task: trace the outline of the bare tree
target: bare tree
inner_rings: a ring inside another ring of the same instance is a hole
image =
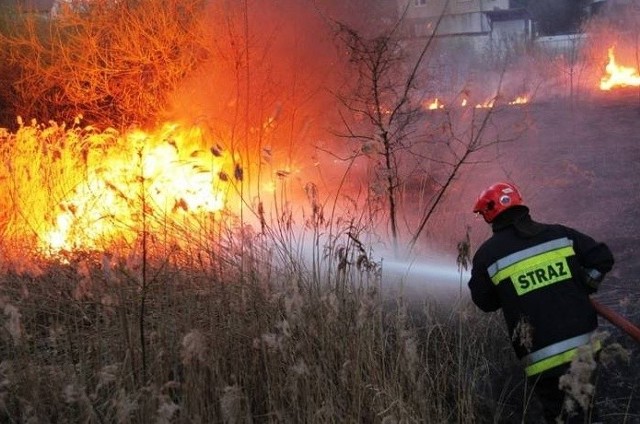
[[[462,170],[463,165],[472,163],[472,156],[480,150],[511,139],[487,132],[501,100],[502,78],[506,69],[506,61],[497,73],[497,85],[487,108],[468,107],[462,115],[447,110],[437,111],[437,117],[425,112],[423,93],[430,77],[426,64],[430,58],[439,25],[447,5],[433,27],[432,32],[413,54],[402,34],[403,16],[387,30],[370,37],[340,22],[337,33],[348,54],[349,62],[355,70],[356,83],[353,91],[337,95],[343,107],[342,122],[344,129],[336,133],[342,138],[359,142],[359,148],[353,155],[366,157],[369,165],[373,170],[375,183],[383,187],[382,202],[394,252],[400,254],[400,243],[404,235],[409,235],[408,246],[410,251],[425,229],[437,206]],[[406,233],[402,231],[403,215],[402,200],[404,192],[409,188],[411,171],[406,168],[415,166],[419,174],[433,184],[432,189],[419,194],[429,197],[411,205],[412,212],[421,207],[417,221],[407,223]],[[463,97],[467,94],[464,88],[457,97]]]
[[[338,94],[338,98],[351,116],[341,115],[346,132],[337,134],[342,137],[362,141],[362,152],[375,151],[375,160],[379,160],[376,175],[383,182],[389,220],[389,225],[394,251],[398,252],[399,227],[398,216],[398,197],[402,182],[398,173],[399,153],[408,148],[409,139],[423,106],[413,101],[412,96],[419,76],[419,72],[434,38],[429,36],[418,55],[408,67],[401,41],[402,18],[385,33],[372,37],[367,37],[344,23],[337,23],[338,36],[348,52],[350,63],[354,66],[357,76],[357,83],[353,92],[346,95]],[[361,128],[357,128],[350,123],[353,116],[363,116],[368,124]],[[438,25],[433,29],[434,35]]]

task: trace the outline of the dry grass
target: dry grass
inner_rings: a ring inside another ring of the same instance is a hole
[[[351,265],[333,276],[334,285],[310,286],[304,273],[281,271],[273,263],[268,275],[258,269],[248,269],[245,274],[223,270],[223,275],[236,276],[221,280],[204,270],[147,266],[154,277],[148,284],[143,312],[140,270],[127,263],[110,263],[109,259],[85,256],[73,259],[68,265],[40,264],[43,271],[34,276],[4,270],[0,284],[3,311],[0,416],[9,421],[68,422],[432,422],[475,422],[485,406],[481,389],[497,365],[491,363],[491,356],[503,354],[486,343],[501,336],[495,325],[470,325],[475,315],[466,305],[459,305],[463,314],[439,311],[437,305],[419,305],[384,297],[375,277]],[[466,325],[457,327],[460,318]]]
[[[299,235],[291,223],[301,219],[285,214],[256,231],[241,221],[230,220],[214,231],[165,224],[162,234],[150,233],[150,224],[132,229],[139,233],[132,244],[72,253],[61,251],[45,260],[35,249],[40,223],[53,221],[66,192],[79,184],[95,162],[118,143],[118,133],[34,123],[22,126],[16,134],[4,132],[2,154],[6,184],[0,192],[10,207],[3,221],[3,240],[0,279],[1,338],[0,389],[0,420],[19,422],[418,422],[472,422],[501,408],[492,393],[489,377],[512,359],[506,337],[494,318],[479,320],[470,304],[446,305],[387,295],[378,265],[361,239],[367,227],[352,217],[326,218],[316,195],[309,195],[310,212]],[[302,253],[304,240],[311,241],[311,253]],[[94,146],[90,156],[81,153],[88,144]]]

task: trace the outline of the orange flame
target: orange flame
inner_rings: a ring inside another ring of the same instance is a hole
[[[440,109],[444,108],[444,106],[437,97],[433,102],[427,103],[427,109],[429,110],[433,110]]]
[[[424,107],[429,110],[436,110],[445,108],[445,104],[437,98],[431,102],[427,101],[423,103]],[[526,104],[530,101],[527,95],[517,96],[514,100],[508,102],[509,105],[519,105]],[[495,104],[495,97],[482,103],[477,103],[474,107],[478,109],[484,109],[493,108]],[[469,101],[465,98],[460,102],[460,107],[465,107],[469,105]]]
[[[519,96],[508,104],[513,105],[524,104],[528,103],[528,98],[525,96]]]
[[[174,219],[186,214],[210,213],[220,211],[225,205],[225,182],[229,180],[223,170],[228,155],[216,146],[207,151],[195,141],[203,137],[179,129],[175,124],[167,124],[162,130],[154,134],[138,131],[126,135],[126,150],[101,159],[100,165],[88,170],[87,179],[59,204],[59,212],[50,228],[41,234],[41,249],[50,253],[77,248],[92,249],[112,239],[131,241],[136,235],[139,228],[142,214],[148,217],[148,229],[166,224],[167,216]]]
[[[476,104],[475,108],[492,108],[494,105],[495,99],[490,99],[481,104]]]
[[[616,87],[621,87],[630,86],[635,87],[640,86],[640,75],[636,68],[621,66],[616,63],[614,52],[614,47],[610,47],[608,50],[608,56],[609,60],[605,68],[607,75],[601,78],[600,85],[600,89],[604,91],[608,91]]]

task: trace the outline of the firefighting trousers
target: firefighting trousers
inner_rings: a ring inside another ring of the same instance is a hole
[[[559,380],[561,376],[557,376],[533,377],[530,378],[530,383],[537,398],[542,406],[544,418],[546,423],[551,424],[563,423],[568,424],[585,424],[599,421],[597,408],[593,399],[586,411],[575,401],[566,402],[570,395],[563,390],[559,388]]]

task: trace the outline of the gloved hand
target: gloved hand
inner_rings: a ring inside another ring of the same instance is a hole
[[[596,291],[604,278],[604,274],[596,269],[584,269],[584,276],[583,280],[586,285],[590,288]]]

